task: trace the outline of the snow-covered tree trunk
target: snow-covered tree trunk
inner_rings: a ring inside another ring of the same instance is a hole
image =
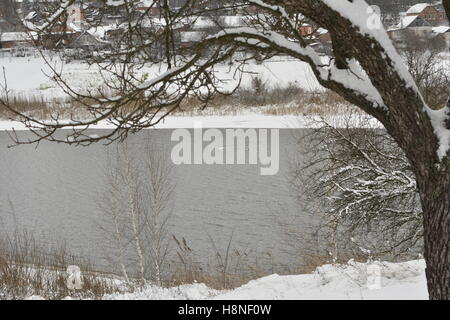
[[[367,19],[367,4],[363,0],[343,1],[324,0],[320,1],[298,0],[300,1],[283,1],[286,11],[299,11],[329,30],[332,38],[336,69],[325,78],[321,75],[320,67],[310,62],[322,85],[336,92],[379,120],[403,150],[411,164],[416,177],[424,214],[424,243],[429,295],[431,299],[450,300],[450,132],[450,105],[439,110],[431,110],[424,102],[415,84],[382,28],[371,27]],[[353,64],[356,59],[369,80],[364,86],[371,89],[367,91],[355,87],[357,79],[351,79],[347,73],[357,70]],[[275,5],[279,1],[267,1]],[[445,7],[448,9],[448,0]]]
[[[437,299],[450,300],[450,156],[447,151],[447,156],[442,165],[444,169],[442,173],[433,174],[429,176],[418,177],[419,186],[424,212],[425,257],[427,264],[427,268],[426,272],[428,284],[428,289],[431,299]],[[443,0],[443,4],[445,9],[448,20],[450,23],[450,0]],[[447,106],[446,128],[450,130],[450,96]]]
[[[450,0],[443,0],[443,5],[446,12],[447,17],[450,22]]]
[[[448,168],[446,174],[422,178],[418,178],[424,216],[424,237],[425,251],[424,253],[427,266],[426,273],[428,284],[428,290],[431,299],[450,300],[450,253],[449,249],[450,239],[450,172]]]
[[[139,199],[140,197],[136,166],[129,154],[126,152],[123,153],[123,183],[125,187],[125,199],[126,205],[125,209],[128,216],[130,229],[130,238],[131,242],[134,246],[137,261],[136,263],[138,271],[138,275],[142,285],[144,285],[146,281],[145,276],[145,264],[146,260],[142,242],[142,228],[143,230],[140,214],[140,206]]]

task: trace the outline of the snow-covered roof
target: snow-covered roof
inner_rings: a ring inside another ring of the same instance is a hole
[[[415,21],[417,21],[421,20],[424,25],[426,26],[430,26],[430,25],[427,21],[423,19],[418,16],[404,16],[406,17],[402,17],[400,23],[396,26],[393,28],[389,29],[389,31],[392,31],[407,28],[411,26]]]
[[[30,20],[34,18],[37,14],[35,11],[32,11],[28,13],[24,19],[25,20]]]
[[[239,27],[244,25],[244,18],[243,20],[241,16],[223,16],[222,18],[224,22],[225,25],[229,27]]]
[[[154,0],[142,0],[137,3],[138,5],[139,6],[147,8],[154,7],[156,6]]]
[[[443,33],[450,32],[450,27],[446,26],[439,26],[437,27],[433,27],[432,30],[435,34],[436,33],[440,34]]]
[[[418,16],[407,16],[402,18],[400,23],[399,26],[405,28],[412,24],[415,20],[419,18]]]
[[[406,14],[418,14],[420,13],[427,8],[427,7],[431,5],[427,3],[419,3],[409,8],[406,12]]]
[[[203,32],[193,31],[187,31],[185,32],[181,32],[181,42],[185,42],[183,43],[190,42],[198,42],[204,39],[205,35]]]
[[[24,32],[6,32],[0,34],[0,38],[2,42],[17,41],[28,41],[32,40],[32,35],[28,33]]]
[[[318,28],[316,32],[316,33],[320,35],[325,34],[329,33],[328,32],[328,30],[323,28]]]
[[[106,3],[106,5],[111,6],[121,6],[125,4],[124,0],[107,0]]]
[[[94,42],[98,44],[110,44],[110,43],[101,39],[97,37],[93,34],[88,31],[84,31],[77,39],[75,39],[73,43],[77,43],[81,42],[83,44],[94,44]]]
[[[80,23],[74,22],[70,22],[69,25],[70,29],[71,29],[75,32],[80,32],[82,31],[82,27],[81,27]]]
[[[193,29],[203,29],[212,28],[219,25],[223,27],[237,27],[244,26],[245,22],[241,16],[221,16],[215,21],[209,17],[196,17],[193,23],[187,19],[186,23],[190,24]]]
[[[29,21],[26,20],[22,22],[23,26],[27,28],[29,30],[37,31],[38,29],[36,25]]]
[[[187,25],[193,30],[196,30],[212,28],[219,26],[224,27],[241,27],[246,25],[245,20],[242,16],[222,16],[218,17],[216,21],[209,17],[199,16],[201,17],[194,17],[182,18],[178,20],[175,26],[180,27]],[[166,22],[164,18],[156,17],[151,17],[140,21],[139,20],[140,26],[154,27],[155,26],[165,26]],[[128,27],[128,23],[123,23],[124,27]]]
[[[117,29],[117,26],[109,25],[105,26],[99,26],[93,27],[88,30],[87,31],[91,34],[99,38],[103,38],[105,37],[105,33],[111,30],[113,30]]]

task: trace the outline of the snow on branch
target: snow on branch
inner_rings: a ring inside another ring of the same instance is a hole
[[[54,25],[59,22],[60,18],[64,15],[69,7],[73,5],[76,1],[77,0],[62,0],[61,3],[56,11],[48,18],[47,18],[45,23],[40,26],[36,26],[34,31],[38,31],[41,32],[46,30]]]
[[[328,0],[320,0],[330,8],[334,10],[347,19],[363,34],[373,39],[379,43],[384,50],[386,57],[390,59],[395,70],[405,83],[407,87],[413,89],[417,96],[422,100],[424,107],[422,111],[428,115],[434,130],[434,132],[439,141],[437,156],[441,162],[446,156],[450,158],[450,126],[446,123],[450,123],[450,106],[448,105],[440,110],[436,111],[428,107],[424,101],[422,96],[413,78],[407,69],[403,60],[397,52],[380,22],[379,27],[375,27],[368,22],[368,14],[374,14],[365,0],[342,1]]]
[[[343,232],[351,234],[365,232],[367,227],[379,225],[375,229],[382,233],[375,236],[392,240],[382,244],[400,251],[409,250],[412,244],[417,242],[421,236],[422,211],[420,206],[415,178],[407,159],[395,142],[384,130],[371,126],[368,116],[356,115],[362,119],[358,123],[361,128],[353,128],[351,116],[345,116],[344,128],[337,128],[324,118],[318,119],[310,117],[317,126],[306,138],[302,137],[299,146],[305,151],[305,157],[296,169],[299,180],[294,180],[294,184],[302,185],[308,201],[321,203],[320,210],[325,210],[324,219],[329,226],[336,223],[344,228]]]
[[[242,42],[244,38],[258,40],[274,50],[284,53],[302,60],[309,63],[320,83],[334,82],[338,83],[357,94],[366,98],[376,108],[385,108],[382,98],[367,76],[355,60],[350,61],[350,69],[343,70],[337,68],[333,60],[325,61],[319,55],[311,46],[295,42],[289,39],[284,35],[278,32],[270,30],[260,30],[254,27],[239,27],[241,28],[226,29],[221,31],[216,34],[205,39],[207,41],[224,39],[229,38],[237,39]],[[246,42],[255,46],[255,43]]]
[[[383,48],[388,58],[393,62],[393,66],[398,73],[403,79],[406,85],[412,88],[420,95],[419,89],[405,65],[404,61],[397,52],[382,25],[381,20],[378,24],[371,23],[371,19],[381,19],[370,8],[370,7],[365,0],[342,1],[328,0],[320,0],[329,7],[337,12],[343,17],[347,19],[357,28],[361,34],[368,36],[379,43]]]

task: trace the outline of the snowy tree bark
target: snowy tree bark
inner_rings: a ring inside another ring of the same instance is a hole
[[[412,165],[417,181],[424,214],[424,254],[427,266],[426,272],[430,299],[450,300],[450,153],[447,146],[445,154],[437,155],[442,143],[435,132],[450,130],[450,105],[440,111],[442,115],[441,120],[444,126],[438,129],[431,119],[433,112],[428,110],[419,93],[414,88],[394,66],[397,62],[386,54],[387,48],[380,43],[378,39],[362,33],[359,27],[343,16],[345,13],[323,3],[318,1],[286,1],[287,5],[297,8],[309,17],[325,26],[330,32],[333,39],[340,45],[334,46],[334,54],[341,63],[340,69],[349,67],[346,62],[353,58],[358,60],[382,98],[386,108],[380,110],[375,108],[364,98],[335,82],[321,81],[323,85],[337,92],[356,105],[382,122],[390,134],[404,151]],[[448,0],[445,6],[448,10]]]
[[[449,168],[446,173],[442,175],[425,176],[417,179],[419,183],[419,188],[421,197],[424,216],[424,231],[425,251],[424,253],[427,266],[426,273],[428,284],[428,290],[431,299],[450,300],[450,261],[449,257],[450,229],[450,179]]]
[[[450,300],[450,152],[449,148],[450,106],[434,111],[428,108],[413,81],[383,30],[368,28],[367,22],[367,6],[364,1],[300,0],[289,0],[285,1],[253,1],[269,10],[284,12],[300,12],[329,31],[333,42],[334,66],[324,77],[321,67],[306,50],[284,47],[274,34],[262,36],[246,30],[234,36],[253,38],[263,41],[267,37],[270,44],[277,46],[278,50],[286,52],[293,51],[291,55],[309,63],[321,84],[325,87],[338,93],[343,97],[380,121],[403,150],[411,164],[416,177],[424,214],[424,254],[427,266],[426,272],[430,299]],[[349,75],[357,70],[354,65],[355,59],[364,71],[368,81],[362,86],[367,87],[373,86],[369,92],[354,85],[363,75],[355,79]],[[360,19],[358,11],[361,16],[366,18]],[[228,32],[228,37],[234,32]]]
[[[443,5],[446,12],[447,17],[450,22],[450,0],[443,0]]]

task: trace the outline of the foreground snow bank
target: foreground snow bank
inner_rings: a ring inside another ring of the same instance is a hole
[[[277,299],[295,300],[302,299],[428,299],[428,295],[424,270],[426,265],[423,259],[401,263],[376,262],[372,263],[358,263],[351,261],[345,265],[325,265],[320,267],[312,274],[285,276],[273,275],[252,281],[245,285],[234,290],[224,291],[213,290],[202,284],[186,285],[168,289],[151,286],[133,293],[107,295],[103,299],[130,299],[134,300],[143,299],[221,299],[233,300],[254,299],[262,299],[266,300]]]

